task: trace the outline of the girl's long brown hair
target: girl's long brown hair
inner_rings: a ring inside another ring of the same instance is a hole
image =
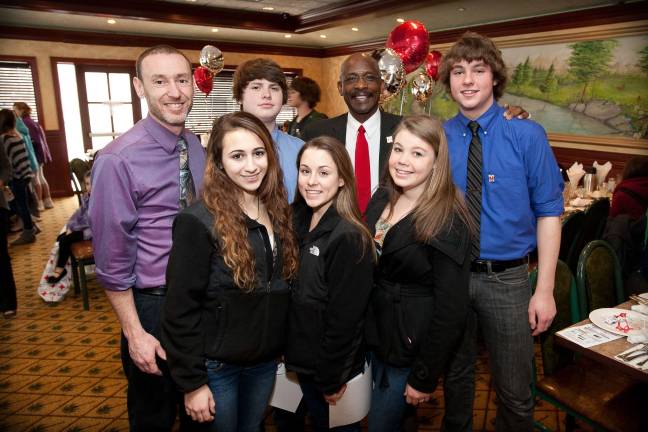
[[[283,270],[282,276],[286,279],[292,279],[297,273],[298,249],[293,233],[291,212],[283,182],[283,174],[278,162],[272,139],[266,127],[253,115],[241,111],[223,116],[214,122],[207,150],[207,159],[202,196],[206,206],[214,216],[214,231],[217,235],[225,264],[232,270],[234,280],[237,286],[246,292],[252,292],[258,285],[254,255],[249,243],[245,215],[238,202],[242,192],[227,175],[222,168],[223,142],[225,135],[237,129],[243,129],[251,132],[259,137],[263,143],[266,151],[268,162],[267,172],[257,192],[260,200],[266,206],[274,232],[278,237],[282,246]]]
[[[363,245],[363,254],[369,252],[375,258],[375,246],[370,232],[363,221],[357,200],[354,172],[353,166],[347,151],[343,144],[336,139],[328,136],[321,136],[308,141],[304,145],[300,150],[297,157],[297,167],[299,172],[301,158],[305,150],[312,148],[326,151],[331,157],[337,169],[338,174],[345,184],[339,188],[332,204],[335,208],[340,216],[356,227],[361,234]],[[305,201],[298,190],[294,198],[296,202]]]
[[[406,117],[401,121],[392,135],[396,137],[401,131],[406,130],[430,145],[433,149],[436,156],[435,165],[426,181],[426,187],[419,198],[412,215],[417,241],[428,242],[444,230],[448,229],[452,225],[453,217],[457,216],[474,232],[474,227],[462,195],[452,180],[449,161],[447,140],[441,123],[438,119],[425,115],[415,115]],[[402,193],[402,189],[396,185],[387,171],[384,181],[390,197],[390,215],[398,198]]]

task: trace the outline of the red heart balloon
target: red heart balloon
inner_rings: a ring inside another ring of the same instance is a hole
[[[203,66],[198,66],[194,71],[194,79],[199,90],[207,95],[212,91],[213,85],[213,73]]]
[[[417,21],[409,20],[395,27],[390,33],[387,40],[386,46],[397,52],[403,61],[406,73],[409,73],[417,69],[425,59],[429,49],[429,35],[423,24]]]
[[[427,54],[425,61],[425,69],[427,74],[432,80],[436,81],[438,80],[439,66],[442,59],[442,54],[438,51],[434,50]]]

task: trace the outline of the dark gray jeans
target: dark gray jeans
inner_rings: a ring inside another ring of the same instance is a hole
[[[475,391],[475,365],[477,350],[476,344],[477,328],[481,328],[489,355],[490,368],[498,399],[496,423],[496,431],[510,431],[514,432],[529,431],[533,430],[533,415],[534,401],[531,390],[532,378],[533,340],[528,320],[528,308],[531,292],[528,277],[528,270],[526,264],[497,273],[471,273],[470,290],[471,312],[463,341],[456,355],[452,360],[444,382],[445,408],[442,430],[450,432],[461,431],[472,431],[472,413]]]

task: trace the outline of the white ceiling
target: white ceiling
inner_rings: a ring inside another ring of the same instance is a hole
[[[43,12],[20,9],[0,8],[0,25],[66,30],[138,35],[204,40],[212,40],[215,45],[220,41],[319,48],[326,48],[386,38],[389,32],[397,25],[396,18],[420,20],[430,32],[525,18],[616,4],[619,2],[607,0],[519,0],[515,1],[495,0],[457,0],[436,2],[428,6],[394,13],[359,16],[335,27],[302,34],[291,34],[289,39],[281,32],[246,30],[220,27],[216,21],[213,26],[202,26],[117,18],[117,24],[107,24],[107,18],[85,15]],[[307,0],[292,1],[272,0],[196,0],[193,4],[261,11],[264,6],[276,7],[272,13],[286,12],[295,15],[336,2],[332,0],[321,1]],[[179,8],[191,1],[185,0],[164,0],[170,2],[177,3]],[[352,31],[351,27],[356,27],[359,31]],[[211,32],[216,27],[219,32]]]

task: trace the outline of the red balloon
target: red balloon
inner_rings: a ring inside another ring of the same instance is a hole
[[[202,66],[198,66],[194,71],[194,79],[199,90],[207,95],[212,91],[213,85],[213,74],[210,70]]]
[[[425,61],[425,69],[427,74],[432,80],[436,81],[438,80],[439,66],[441,62],[442,54],[438,51],[434,50],[427,54]]]
[[[417,21],[409,20],[395,27],[390,33],[387,40],[386,46],[397,52],[403,61],[406,73],[409,73],[417,69],[425,59],[429,49],[429,35],[423,24]]]

